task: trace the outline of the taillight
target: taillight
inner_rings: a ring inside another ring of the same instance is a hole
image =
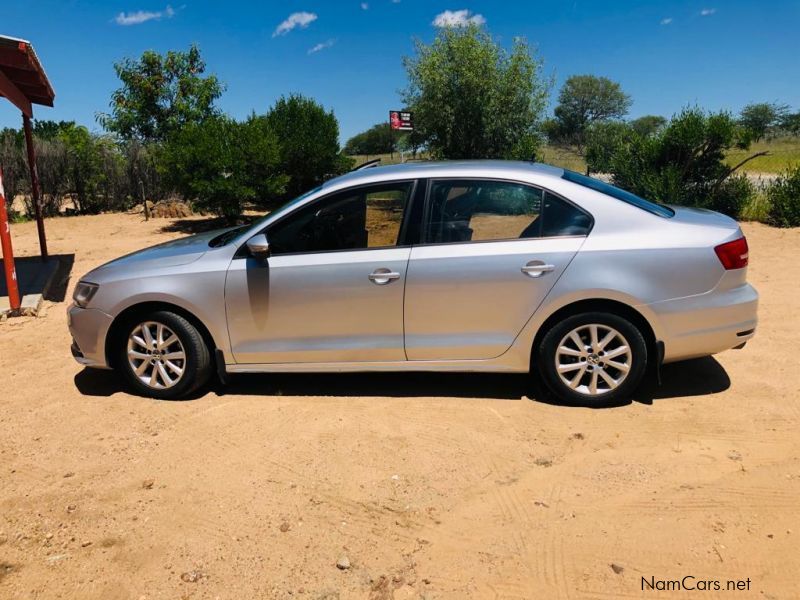
[[[714,249],[721,263],[726,270],[740,269],[748,266],[749,254],[748,245],[745,236],[735,240],[715,247]]]

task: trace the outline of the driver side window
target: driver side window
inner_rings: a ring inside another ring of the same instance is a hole
[[[387,184],[358,187],[331,195],[302,208],[269,228],[267,234],[272,254],[306,253],[391,247],[397,245],[404,212],[413,188],[413,182],[394,182]]]

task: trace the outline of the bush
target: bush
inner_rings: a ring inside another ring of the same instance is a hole
[[[729,214],[740,210],[748,195],[752,195],[752,187],[740,180],[731,183],[729,179],[734,172],[724,161],[727,152],[734,147],[744,149],[749,148],[749,135],[726,113],[708,114],[699,109],[687,109],[672,119],[667,126],[646,137],[634,134],[617,147],[607,162],[615,184],[645,198],[669,204],[706,207],[716,206]]]
[[[267,123],[279,140],[280,170],[289,177],[282,197],[290,199],[319,185],[327,179],[347,171],[351,168],[352,160],[340,154],[338,121],[332,111],[327,111],[313,99],[298,95],[294,95],[279,99],[266,116]]]
[[[161,164],[164,174],[186,199],[190,199],[198,210],[212,212],[230,219],[240,216],[246,203],[252,202],[268,204],[273,197],[282,192],[286,179],[278,169],[279,157],[277,140],[263,117],[252,117],[241,124],[229,118],[214,116],[201,123],[188,124],[171,136],[163,151]]]
[[[586,135],[585,160],[589,171],[597,173],[607,173],[612,171],[612,162],[615,155],[619,153],[621,148],[630,141],[633,136],[638,135],[629,124],[616,121],[596,123],[588,128]]]
[[[780,227],[795,227],[800,226],[800,164],[780,175],[766,190],[766,195],[769,201],[767,220],[768,224]]]
[[[755,187],[746,175],[738,175],[727,179],[718,187],[708,199],[704,207],[727,215],[733,218],[737,219],[741,218],[743,211],[749,204],[756,195]]]
[[[388,154],[394,152],[396,146],[400,138],[404,134],[398,134],[393,131],[388,123],[379,123],[365,131],[355,135],[349,139],[345,145],[344,152],[349,155],[365,155]]]

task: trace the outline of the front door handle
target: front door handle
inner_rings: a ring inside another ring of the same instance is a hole
[[[400,278],[400,273],[391,271],[390,269],[380,268],[372,272],[368,277],[370,281],[377,285],[385,285]]]
[[[555,266],[551,264],[547,264],[539,260],[534,260],[529,262],[521,268],[522,273],[532,278],[538,278],[545,274],[555,270]]]

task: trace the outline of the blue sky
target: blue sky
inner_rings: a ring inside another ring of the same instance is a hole
[[[669,116],[689,104],[736,111],[748,102],[778,100],[800,108],[800,1],[689,0],[662,2],[583,0],[474,1],[458,0],[293,0],[257,2],[178,0],[169,5],[161,0],[3,0],[0,15],[0,33],[32,40],[56,91],[56,109],[36,108],[37,118],[73,120],[97,130],[95,113],[107,110],[110,93],[118,86],[111,64],[122,57],[137,57],[146,49],[165,50],[185,48],[194,41],[200,46],[209,68],[228,86],[220,104],[223,110],[236,117],[265,112],[278,96],[296,91],[313,97],[338,114],[343,140],[376,122],[386,120],[388,110],[400,107],[397,92],[406,83],[400,57],[411,53],[414,36],[429,41],[435,35],[435,19],[479,19],[505,45],[516,36],[525,36],[545,61],[545,73],[555,75],[556,90],[568,75],[589,73],[618,80],[634,100],[630,116],[657,114]],[[6,102],[0,104],[0,126],[19,126],[19,114]]]

